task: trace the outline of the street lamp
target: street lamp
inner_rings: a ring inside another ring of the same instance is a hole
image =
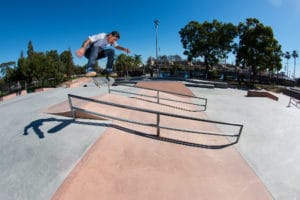
[[[160,20],[156,19],[154,21],[156,33],[156,66],[158,71],[158,75],[157,76],[159,77],[160,70],[157,61],[158,63],[158,29],[159,21]]]

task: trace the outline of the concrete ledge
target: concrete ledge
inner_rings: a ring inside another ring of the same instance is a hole
[[[78,87],[91,81],[92,81],[92,78],[82,77],[80,78],[66,82],[66,88],[71,88]]]
[[[278,97],[268,92],[264,91],[259,91],[249,90],[247,94],[247,97],[266,97],[272,99],[276,101],[278,101]]]
[[[130,84],[134,84],[139,82],[150,81],[179,81],[184,82],[185,85],[189,87],[193,87],[210,88],[228,88],[228,83],[224,82],[213,81],[194,79],[189,79],[174,77],[155,78],[146,78],[139,77],[141,78],[133,78],[126,80],[122,78],[119,78],[115,81],[118,83]]]
[[[212,84],[213,88],[228,88],[228,83],[224,82],[212,81],[205,80],[191,79],[186,79],[181,81],[189,82],[195,84],[199,84],[201,88],[202,87],[206,84],[208,88],[212,88],[210,87]]]
[[[33,91],[35,92],[40,92],[47,91],[51,89],[54,89],[52,88],[38,88]]]
[[[17,97],[16,93],[11,93],[11,94],[3,96],[0,97],[0,101],[4,101]],[[20,96],[22,95],[26,95],[27,93],[27,91],[26,90],[22,90]]]
[[[189,87],[193,87],[208,88],[212,88],[210,89],[215,88],[215,85],[211,84],[197,84],[189,83],[185,83],[184,82],[185,86]]]

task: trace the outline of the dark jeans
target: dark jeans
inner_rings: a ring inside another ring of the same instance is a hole
[[[107,57],[107,59],[106,70],[112,72],[113,70],[114,55],[115,53],[114,49],[109,49],[111,48],[106,49],[96,46],[92,46],[88,48],[85,53],[85,56],[88,60],[87,68],[87,72],[94,71],[95,71],[94,67],[96,63],[97,60],[103,58]]]

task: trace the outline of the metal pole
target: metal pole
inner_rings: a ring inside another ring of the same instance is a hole
[[[107,82],[108,88],[109,95],[111,92],[109,81]]]
[[[157,77],[159,77],[160,70],[157,61],[158,63],[158,29],[159,21],[157,18],[154,22],[156,31],[156,65],[158,72]]]
[[[159,138],[160,134],[160,115],[161,114],[157,113],[157,135]]]
[[[291,96],[287,107],[290,107],[290,105],[292,101],[292,97]]]
[[[72,116],[73,119],[77,118],[76,117],[75,112],[73,108],[71,97],[72,96],[68,95],[69,105],[70,105],[70,109]]]

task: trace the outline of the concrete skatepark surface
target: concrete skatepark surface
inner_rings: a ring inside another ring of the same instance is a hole
[[[300,109],[293,106],[287,107],[290,98],[282,94],[272,93],[280,99],[275,101],[268,98],[252,97],[246,97],[247,91],[231,89],[217,89],[211,90],[190,88],[195,95],[204,94],[209,100],[209,105],[206,113],[208,117],[217,120],[224,120],[230,118],[233,122],[238,121],[245,125],[239,144],[235,146],[255,172],[261,179],[272,194],[273,198],[282,200],[289,199],[300,199],[300,170],[298,166],[300,165],[300,156],[299,158],[300,149],[298,143],[300,140],[300,125],[299,121],[300,113]]]
[[[147,138],[128,132],[128,129],[137,130],[141,128],[119,122],[107,120],[89,120],[85,119],[73,120],[62,116],[52,115],[42,112],[53,106],[67,100],[67,94],[71,93],[89,97],[100,97],[110,101],[114,100],[128,103],[143,106],[146,102],[139,101],[114,94],[108,95],[105,87],[99,89],[90,81],[86,87],[68,88],[59,88],[40,93],[30,94],[0,103],[0,110],[5,119],[1,121],[1,128],[0,199],[100,199],[170,199],[299,199],[299,167],[300,162],[298,157],[300,150],[297,145],[298,133],[300,129],[296,119],[299,119],[299,109],[293,107],[287,108],[288,97],[279,94],[279,102],[266,99],[245,97],[246,91],[227,89],[216,89],[188,88],[196,95],[208,98],[208,110],[202,113],[193,113],[193,115],[204,115],[208,118],[243,123],[245,127],[240,141],[237,145],[222,149],[216,150],[196,148]],[[122,115],[140,118],[152,121],[151,117],[122,112]],[[205,139],[193,136],[189,139],[202,141]],[[171,122],[165,119],[164,123],[181,123],[177,121]],[[147,133],[153,131],[144,128],[142,131]],[[171,109],[166,107],[157,107],[153,109]],[[180,140],[185,136],[177,134]],[[183,112],[177,110],[171,112]]]

